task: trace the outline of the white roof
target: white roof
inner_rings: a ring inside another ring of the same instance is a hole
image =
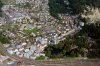
[[[29,52],[29,49],[26,49],[23,51],[28,52]]]
[[[22,45],[26,45],[28,43],[22,43]]]

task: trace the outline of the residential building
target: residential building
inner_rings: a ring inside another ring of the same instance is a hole
[[[8,22],[9,22],[13,21],[11,22],[16,21],[20,22],[22,18],[23,19],[25,16],[25,14],[21,12],[19,12],[12,8],[7,8],[9,9],[3,9],[4,14]]]

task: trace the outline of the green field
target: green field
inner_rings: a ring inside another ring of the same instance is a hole
[[[33,32],[34,33],[39,32],[39,29],[35,28],[31,29],[33,30],[24,29],[23,32],[26,33],[32,33]]]
[[[43,55],[40,56],[35,59],[36,60],[45,60],[45,56],[41,56]]]

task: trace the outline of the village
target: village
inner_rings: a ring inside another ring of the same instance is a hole
[[[43,1],[37,0],[33,0],[28,2],[27,0],[16,0],[16,5],[4,5],[2,9],[3,13],[3,17],[0,17],[0,31],[1,31],[5,30],[4,35],[11,37],[11,44],[4,44],[4,46],[8,49],[6,49],[8,53],[12,55],[16,55],[20,57],[23,57],[35,60],[36,58],[37,57],[42,56],[40,55],[45,56],[44,50],[46,46],[50,44],[54,45],[59,43],[59,42],[65,38],[65,36],[70,35],[71,35],[77,31],[81,29],[82,26],[84,26],[84,24],[83,22],[77,23],[78,19],[77,21],[76,16],[71,16],[67,14],[59,14],[62,20],[61,21],[63,22],[60,22],[60,20],[56,19],[49,14],[48,8],[49,8],[47,4],[48,4],[48,0],[42,0]],[[24,7],[26,6],[21,5],[20,6],[18,5],[22,3],[25,4],[25,3],[31,7],[33,8]],[[45,3],[43,2],[45,1]]]

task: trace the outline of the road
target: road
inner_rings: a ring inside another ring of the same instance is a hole
[[[81,60],[66,60],[68,59],[64,60],[52,60],[38,61],[34,60],[25,58],[21,58],[17,56],[13,55],[10,55],[10,54],[6,52],[6,48],[1,44],[0,45],[0,53],[2,51],[5,55],[9,56],[12,60],[15,60],[23,62],[26,64],[38,66],[100,66],[100,59],[95,59]]]

